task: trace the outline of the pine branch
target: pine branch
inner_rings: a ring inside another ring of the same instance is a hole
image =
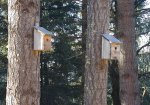
[[[141,33],[137,33],[138,36],[140,36],[144,35],[144,37],[146,33],[147,35],[150,31],[150,30],[148,30],[146,31]]]
[[[141,5],[144,1],[145,0],[135,0],[135,8],[136,8]]]

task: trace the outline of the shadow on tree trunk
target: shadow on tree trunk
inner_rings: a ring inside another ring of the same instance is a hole
[[[113,105],[121,105],[119,92],[120,88],[119,83],[119,74],[118,61],[116,60],[110,60],[109,63],[109,67],[108,67],[111,83],[112,87],[112,91],[111,95],[113,100],[111,101],[113,101]]]

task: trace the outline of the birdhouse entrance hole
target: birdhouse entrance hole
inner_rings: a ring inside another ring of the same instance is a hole
[[[51,48],[51,36],[50,38],[47,34],[45,37],[44,35],[44,50],[47,50]]]

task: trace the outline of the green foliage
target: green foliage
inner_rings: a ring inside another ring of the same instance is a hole
[[[149,33],[150,31],[149,26],[150,28],[150,12],[148,7],[148,9],[144,9],[145,4],[146,6],[145,0],[142,0],[144,1],[140,4],[139,5],[136,9],[136,31],[139,38],[141,35],[145,35]]]
[[[50,52],[43,52],[41,55],[41,105],[83,105],[83,65],[82,54],[84,53],[82,49],[81,28],[81,7],[82,3],[78,0],[41,0],[41,26],[51,31],[55,35],[53,45],[53,50]],[[6,90],[6,82],[7,60],[7,47],[6,49],[7,41],[7,0],[0,0],[0,59],[0,100],[1,105],[1,100],[5,100]],[[138,59],[139,79],[141,83],[141,97],[143,105],[150,105],[149,97],[150,98],[150,70],[150,66],[149,62],[150,58],[149,52],[144,54],[139,54]],[[136,20],[136,24],[137,38],[143,35],[148,35],[150,31],[150,24],[149,13],[147,10],[143,10],[144,2],[147,0],[135,0]],[[116,0],[113,0],[112,4],[111,13],[111,27],[110,27],[113,32],[116,32],[114,23],[116,22],[115,13],[117,12],[115,6]],[[112,99],[111,94],[112,90],[110,81],[109,80],[108,89],[108,105],[112,105]]]
[[[150,41],[144,43],[144,40],[140,40],[141,38],[146,37],[147,39],[150,38],[150,34],[149,36],[150,31],[149,26],[150,28],[150,11],[148,9],[144,9],[144,7],[146,4],[146,0],[138,0],[139,3],[138,4],[136,7],[136,25],[137,41],[137,45],[138,43],[137,48],[138,62],[139,78],[140,82],[141,96],[141,100],[142,98],[141,103],[143,105],[149,105],[150,103],[149,98],[150,100],[150,83],[149,85],[150,81],[149,81],[150,79],[150,53],[145,50],[146,47],[150,46]],[[144,47],[139,47],[142,46]]]
[[[82,80],[82,62],[81,57],[82,53],[81,48],[81,39],[79,38],[81,35],[81,27],[79,13],[81,8],[79,4],[75,1],[65,0],[54,0],[50,1],[44,0],[41,3],[41,25],[54,33],[55,36],[53,44],[53,52],[47,53],[42,53],[41,58],[41,88],[42,94],[41,101],[41,105],[81,105],[82,103],[83,89]]]
[[[3,0],[0,0],[0,105],[4,105],[5,101],[3,100],[5,100],[6,92],[6,79],[7,63],[7,47],[6,49],[7,41],[7,1],[5,0],[1,1]]]
[[[141,100],[142,98],[141,102],[142,100],[142,105],[149,105],[150,103],[149,98],[150,100],[150,61],[149,63],[150,59],[150,53],[142,53],[144,54],[139,54],[138,56],[139,60],[138,58],[139,64],[138,62],[139,66],[138,64],[139,73],[139,77],[141,90]]]
[[[143,105],[149,105],[150,103],[149,98],[150,100],[150,83],[149,85],[150,81],[149,82],[150,78],[150,53],[149,53],[146,51],[145,50],[146,47],[150,46],[150,44],[147,43],[150,43],[150,41],[149,41],[145,43],[147,44],[143,43],[145,41],[140,39],[144,37],[150,38],[149,35],[150,31],[149,26],[150,28],[150,14],[149,9],[144,9],[144,7],[146,4],[146,0],[138,0],[139,3],[137,4],[136,9],[136,25],[137,41],[137,45],[138,43],[137,47],[138,63],[139,76],[141,92],[141,100],[142,98],[141,103]],[[144,47],[139,47],[142,46]]]
[[[1,38],[0,42],[2,42],[2,40],[6,42],[5,40],[7,39],[6,34],[7,36],[7,4],[6,0],[2,1],[0,0],[0,24],[1,22],[0,27],[0,40]]]
[[[51,52],[43,52],[41,55],[41,105],[81,105],[83,100],[82,101],[83,93],[82,72],[83,72],[81,67],[82,63],[81,57],[82,53],[81,48],[81,35],[81,21],[80,23],[81,18],[80,14],[81,8],[81,3],[75,1],[65,0],[52,0],[50,1],[46,0],[42,0],[41,3],[41,25],[54,33],[56,36],[54,39],[53,47],[53,51]],[[0,69],[0,89],[2,90],[0,94],[1,100],[5,100],[6,90],[6,81],[7,59],[7,47],[6,49],[7,41],[7,2],[4,0],[5,1],[0,1],[0,35]]]

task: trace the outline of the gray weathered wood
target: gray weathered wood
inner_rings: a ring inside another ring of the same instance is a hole
[[[52,36],[54,35],[49,31],[42,27],[38,26],[34,26],[35,29],[43,34],[46,34]]]
[[[121,41],[116,38],[112,35],[104,34],[103,37],[111,43],[123,43]]]
[[[111,46],[110,42],[103,37],[102,38],[102,59],[110,59],[111,57]]]

